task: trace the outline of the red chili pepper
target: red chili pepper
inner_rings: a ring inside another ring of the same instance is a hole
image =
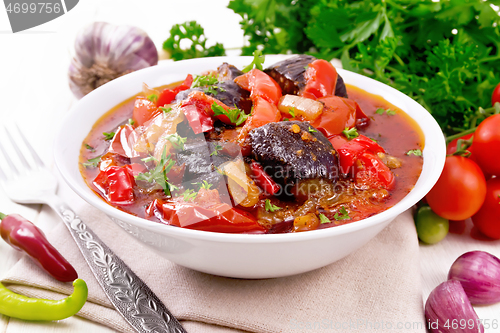
[[[340,171],[345,174],[349,173],[350,168],[352,167],[360,155],[368,151],[375,154],[379,152],[385,153],[384,149],[374,141],[363,135],[359,135],[359,136],[349,141],[337,149],[339,156],[339,161],[341,169]]]
[[[123,205],[132,204],[134,201],[134,197],[133,186],[136,184],[133,176],[133,171],[130,165],[124,166],[111,166],[100,172],[93,182],[96,187],[100,190],[102,194],[106,196],[109,202],[114,204]]]
[[[259,163],[253,161],[250,166],[254,179],[258,186],[264,190],[268,194],[274,195],[276,193],[280,190],[280,186],[267,174]]]
[[[35,262],[39,266],[56,279],[63,282],[68,282],[73,281],[78,278],[78,274],[68,261],[50,244],[41,230],[28,220],[17,214],[13,214],[7,215],[0,213],[0,220],[2,220],[0,227],[1,237],[16,250],[23,251],[29,255]]]

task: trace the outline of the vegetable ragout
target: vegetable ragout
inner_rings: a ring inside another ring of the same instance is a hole
[[[264,69],[257,54],[253,62],[242,71],[227,63],[212,71],[196,76],[188,74],[184,82],[158,88],[143,86],[143,93],[130,98],[106,113],[94,126],[82,145],[80,159],[80,170],[88,186],[112,206],[139,217],[173,226],[199,230],[230,233],[277,233],[298,232],[332,227],[360,220],[390,208],[404,197],[415,185],[422,168],[423,135],[416,123],[403,112],[380,97],[345,84],[331,63],[303,55],[290,58]]]

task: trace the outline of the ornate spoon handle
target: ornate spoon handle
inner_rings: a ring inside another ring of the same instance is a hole
[[[134,272],[100,240],[96,234],[66,205],[55,196],[46,201],[62,218],[93,273],[106,295],[117,310],[130,325],[138,332],[187,333],[176,318],[170,312],[160,300]]]

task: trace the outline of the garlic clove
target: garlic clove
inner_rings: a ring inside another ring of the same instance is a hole
[[[455,280],[448,280],[437,286],[430,294],[425,305],[425,315],[429,331],[435,333],[445,333],[449,332],[458,333],[484,333],[484,328],[473,308],[464,291],[460,282]]]
[[[448,279],[452,279],[460,281],[464,290],[472,304],[483,305],[500,302],[500,259],[484,251],[473,251],[462,254],[452,265],[448,275]]]

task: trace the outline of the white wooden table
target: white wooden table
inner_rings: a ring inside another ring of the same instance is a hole
[[[82,26],[93,21],[105,21],[116,24],[131,24],[146,30],[159,49],[166,38],[172,25],[195,19],[205,28],[205,33],[210,43],[221,42],[229,49],[243,45],[243,35],[238,23],[240,17],[227,8],[228,0],[181,0],[82,0],[72,11],[52,21],[24,32],[12,34],[6,12],[0,7],[0,123],[7,127],[17,123],[46,164],[52,165],[52,146],[55,130],[71,105],[75,101],[69,89],[66,76],[75,34]],[[500,242],[477,242],[467,235],[449,235],[445,241],[433,246],[421,246],[421,256],[422,278],[422,289],[424,300],[435,286],[445,280],[448,268],[458,255],[469,250],[484,249],[500,257]],[[73,331],[104,332],[112,330],[78,317],[73,317],[61,322],[31,323],[10,318],[0,315],[0,332],[69,332]],[[37,205],[24,206],[12,203],[0,189],[0,211],[6,213],[18,213],[33,221],[44,230],[48,231],[59,222],[57,215],[48,208]],[[23,255],[0,241],[0,278]],[[61,181],[60,192],[69,204],[77,210],[84,202]],[[500,319],[500,304],[488,307],[476,308],[480,318],[487,319],[491,322],[494,318]],[[5,142],[5,131],[0,127],[0,142]],[[5,167],[3,158],[0,154],[0,167]],[[490,329],[485,332],[496,332]]]

